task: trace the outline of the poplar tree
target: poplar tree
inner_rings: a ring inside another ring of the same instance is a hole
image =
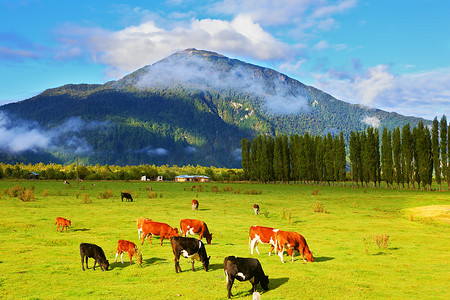
[[[398,127],[393,130],[392,137],[393,162],[394,172],[394,177],[398,187],[399,187],[401,183],[404,189],[403,171],[402,168],[402,158],[401,141],[400,128]]]
[[[384,178],[386,182],[388,188],[393,186],[393,164],[392,151],[391,132],[385,127],[383,130],[382,136],[381,155],[381,165],[383,173]]]
[[[258,161],[258,150],[259,152],[257,140],[258,139],[254,138],[251,144],[250,153],[249,175],[251,180],[259,180],[258,176],[259,176],[258,172],[259,168]]]
[[[317,173],[317,180],[322,184],[325,179],[325,165],[324,158],[325,152],[324,145],[322,137],[316,135],[315,140],[316,150],[315,161]]]
[[[305,149],[306,170],[305,179],[308,181],[312,181],[317,180],[317,173],[315,157],[316,155],[316,146],[314,137],[312,137],[307,133],[305,133],[304,138],[304,151]]]
[[[241,158],[242,156],[241,164],[243,171],[243,173],[244,179],[248,180],[250,177],[249,178],[250,154],[250,147],[251,143],[249,139],[243,138],[241,140]]]
[[[276,135],[274,143],[274,152],[273,164],[274,176],[274,180],[278,181],[282,181],[283,171],[283,158],[282,143],[282,139],[281,135]]]
[[[441,154],[442,172],[442,176],[443,180],[448,182],[448,188],[450,187],[449,172],[448,157],[448,153],[447,149],[448,145],[448,129],[447,120],[445,115],[442,116],[440,123],[440,148]]]
[[[325,179],[330,185],[330,181],[334,181],[334,160],[335,154],[334,156],[333,138],[331,134],[332,133],[328,133],[326,137],[324,139],[324,155],[325,169],[324,173]]]
[[[289,141],[287,135],[283,135],[282,142],[282,158],[283,164],[282,162],[283,168],[283,173],[282,171],[283,177],[283,181],[285,181],[289,182],[290,180],[291,167],[290,160]]]
[[[435,179],[439,186],[439,190],[441,190],[441,168],[440,157],[439,136],[439,123],[437,119],[437,117],[435,117],[433,121],[432,127],[431,142],[432,157],[434,169],[434,173]]]
[[[345,182],[347,178],[346,175],[346,155],[345,142],[343,132],[341,132],[338,141],[337,145],[336,157],[337,165],[336,169],[338,170],[338,177],[335,179],[342,181],[344,186],[345,186]]]
[[[412,182],[414,189],[413,176],[413,150],[412,135],[409,122],[403,126],[402,131],[401,137],[402,157],[402,167],[404,176],[404,180],[406,181],[408,188],[410,188],[410,182]]]
[[[359,187],[358,181],[359,179],[359,173],[358,166],[360,154],[360,148],[359,133],[358,135],[353,131],[352,130],[350,134],[349,145],[349,151],[351,166],[351,172],[352,188],[353,186],[353,181],[357,181],[356,182],[357,187]]]

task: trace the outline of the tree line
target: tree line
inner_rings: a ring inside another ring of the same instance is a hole
[[[274,137],[267,135],[259,135],[252,140],[241,138],[242,162],[243,179],[264,182],[276,181],[287,182],[292,181],[310,183],[333,183],[351,181],[352,185],[363,186],[380,186],[382,180],[387,183],[387,187],[392,187],[425,188],[430,189],[434,179],[441,190],[442,182],[446,182],[450,189],[450,169],[449,164],[450,142],[450,131],[445,114],[440,121],[435,118],[430,129],[421,121],[412,129],[409,123],[391,130],[384,128],[381,135],[381,142],[378,128],[369,127],[364,131],[352,131],[346,148],[343,132],[335,136],[329,133],[325,136],[312,136],[307,133],[303,135],[278,135]]]

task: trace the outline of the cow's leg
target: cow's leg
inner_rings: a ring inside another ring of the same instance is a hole
[[[132,263],[132,255],[133,257],[132,251],[130,251],[128,252],[130,261],[130,266]],[[123,260],[122,258],[122,262],[123,264]],[[123,252],[122,255],[123,257]]]
[[[119,252],[118,250],[116,253],[115,260],[116,263],[117,261],[117,259]]]
[[[226,279],[227,285],[228,298],[231,298],[232,296],[231,290],[234,282],[234,277],[229,276],[231,275],[225,274],[227,275]]]
[[[94,259],[94,264],[93,269],[95,272],[95,268],[97,261],[98,260]]]
[[[269,255],[270,257],[275,247],[273,246],[275,245],[271,245],[271,248],[269,252]]]
[[[67,232],[68,226],[66,224],[66,234]]]
[[[253,293],[256,292],[256,287],[259,281],[254,278],[256,277],[254,277],[249,280],[252,284],[252,288],[251,292]]]
[[[81,259],[82,267],[83,271],[85,271],[84,266],[84,255],[81,255]],[[87,268],[87,265],[86,266]]]
[[[123,264],[124,263],[123,260],[123,256],[124,252],[122,250],[121,257],[121,263]],[[130,260],[131,262],[131,257]]]
[[[195,271],[194,266],[194,260],[191,260],[192,267],[192,271]]]
[[[179,255],[175,255],[175,260],[174,258],[175,264],[175,270],[177,274],[179,270],[180,273],[181,271],[181,269],[179,263]]]
[[[88,269],[88,256],[85,256],[86,264],[86,269]]]
[[[304,248],[299,248],[299,251],[302,257],[304,262],[307,262],[304,255]]]
[[[152,239],[151,241],[152,235],[150,232],[147,236],[147,239],[150,243],[152,246]]]
[[[284,249],[284,245],[279,252],[278,253],[278,254],[280,258],[282,263],[284,263],[283,257]]]
[[[257,241],[258,240],[255,239],[251,240],[251,245],[250,243],[251,247],[251,255],[253,255],[253,251],[255,248],[259,255],[259,252],[257,248]]]
[[[291,261],[294,262],[294,256],[295,252],[294,250],[296,249],[292,248],[291,249],[287,249],[288,255],[291,256]]]

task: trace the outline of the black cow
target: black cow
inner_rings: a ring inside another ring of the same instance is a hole
[[[121,193],[121,197],[122,203],[124,198],[128,201],[129,199],[132,203],[133,201],[133,199],[130,193],[121,192],[123,193]]]
[[[175,258],[175,269],[177,273],[181,270],[179,263],[180,254],[181,255],[186,258],[191,258],[192,266],[192,270],[195,271],[194,266],[194,259],[201,261],[203,265],[204,270],[208,271],[210,257],[207,256],[206,250],[204,245],[202,241],[194,238],[189,237],[171,236],[170,240],[172,248]]]
[[[95,272],[95,266],[97,262],[100,266],[102,271],[107,270],[109,266],[109,262],[106,258],[104,252],[101,247],[98,246],[94,244],[86,243],[81,243],[80,245],[80,249],[81,259],[83,271],[85,270],[84,267],[84,258],[86,258],[86,267],[88,270],[88,257],[95,259],[93,268]]]
[[[231,298],[232,295],[231,290],[235,279],[241,281],[245,281],[249,280],[252,284],[252,293],[256,292],[256,287],[259,282],[264,290],[268,290],[268,285],[269,281],[268,276],[265,275],[259,260],[252,258],[245,258],[233,256],[229,256],[224,259],[224,270],[226,277],[228,294],[228,298]]]

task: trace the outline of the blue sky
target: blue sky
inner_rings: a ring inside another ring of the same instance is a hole
[[[314,86],[344,101],[429,119],[450,114],[450,2],[446,0],[286,0],[282,1],[254,0],[237,0],[197,1],[191,0],[141,1],[76,1],[0,0],[0,104],[26,99],[47,89],[70,83],[102,83],[119,78],[141,67],[155,62],[179,50],[193,48],[215,51],[231,57],[275,69],[309,85]]]

